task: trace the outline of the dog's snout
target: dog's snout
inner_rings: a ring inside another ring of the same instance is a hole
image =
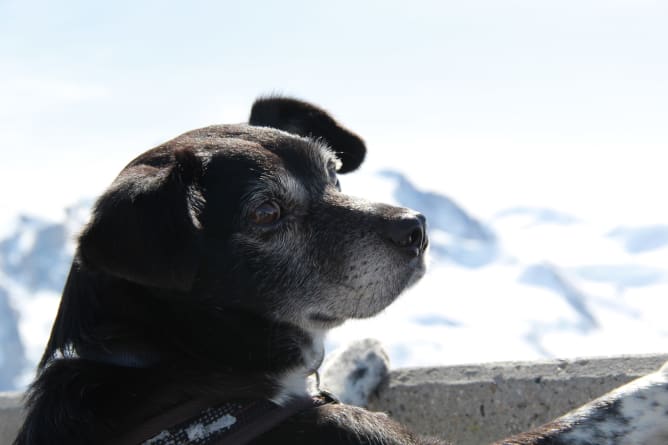
[[[402,248],[413,256],[419,256],[426,248],[428,242],[426,232],[426,218],[420,214],[414,214],[410,215],[406,215],[398,219],[394,219],[390,221],[385,225],[386,237],[396,245]]]

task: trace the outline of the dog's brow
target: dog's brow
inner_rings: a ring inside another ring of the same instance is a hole
[[[277,181],[282,191],[288,195],[288,197],[299,202],[304,202],[307,198],[307,192],[303,185],[290,174],[288,173],[282,173],[277,175]]]
[[[265,200],[274,198],[285,199],[297,203],[302,203],[308,199],[308,193],[306,189],[293,175],[286,171],[281,171],[268,175],[263,175],[250,188],[244,196],[243,200],[249,203],[258,203]]]

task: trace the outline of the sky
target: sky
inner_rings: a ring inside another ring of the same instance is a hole
[[[0,0],[0,193],[1,222],[20,212],[60,217],[63,208],[83,196],[96,196],[135,155],[184,131],[214,123],[244,121],[255,96],[277,93],[296,96],[320,104],[367,140],[370,169],[399,164],[422,187],[449,193],[482,218],[511,201],[518,204],[547,205],[601,219],[668,221],[664,192],[668,187],[664,155],[668,141],[668,3],[648,0],[510,1],[341,1],[221,2],[119,1],[115,2]]]
[[[668,225],[668,161],[668,2],[645,0],[572,0],[360,1],[166,1],[0,0],[0,237],[20,213],[61,220],[65,209],[82,198],[96,197],[134,156],[183,132],[210,124],[244,122],[255,97],[271,94],[291,95],[320,105],[365,139],[369,151],[362,175],[341,178],[344,191],[372,199],[392,199],[376,172],[387,168],[404,173],[418,189],[450,197],[475,218],[499,225],[498,211],[524,206],[551,209],[587,222],[582,229],[552,232],[519,224],[503,230],[505,246],[520,258],[516,270],[549,258],[564,267],[637,261],[663,270],[665,256],[622,257],[611,255],[609,230],[618,227],[663,227]],[[411,357],[428,356],[434,328],[411,325],[404,312],[437,309],[471,323],[471,343],[461,342],[443,349],[456,360],[474,360],[474,351],[492,349],[504,358],[523,357],[521,351],[509,356],[505,346],[518,340],[490,304],[525,308],[521,322],[511,323],[519,336],[539,316],[551,320],[559,311],[542,302],[564,303],[552,292],[531,288],[518,292],[515,270],[504,263],[481,271],[445,267],[427,276],[421,289],[440,289],[451,298],[441,301],[440,293],[422,292],[423,307],[404,297],[385,318],[338,334],[340,339],[374,329],[411,344]],[[569,349],[614,353],[640,351],[629,331],[651,331],[652,347],[665,341],[659,300],[666,298],[664,282],[639,294],[632,290],[621,301],[613,290],[590,289],[605,328],[585,341],[582,336],[547,339]],[[623,303],[646,314],[639,319],[620,320],[614,308]],[[47,306],[39,299],[24,299],[30,315]],[[492,288],[509,300],[489,299],[487,292]],[[491,340],[480,332],[502,332]],[[629,341],[622,349],[605,349]],[[566,353],[555,346],[558,357]]]

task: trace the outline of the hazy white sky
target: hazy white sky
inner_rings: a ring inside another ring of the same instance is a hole
[[[0,190],[0,205],[5,218],[17,211],[54,214],[79,197],[98,194],[131,157],[186,130],[212,123],[243,121],[255,96],[273,92],[295,95],[321,104],[368,140],[370,165],[397,165],[416,178],[419,184],[455,196],[476,213],[494,203],[541,204],[620,217],[636,211],[655,222],[668,222],[664,189],[668,190],[665,154],[668,141],[668,2],[643,0],[483,1],[283,1],[279,2],[167,1],[72,1],[0,0]]]

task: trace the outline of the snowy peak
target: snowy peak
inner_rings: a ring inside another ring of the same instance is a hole
[[[0,391],[14,389],[22,384],[19,378],[29,379],[31,371],[40,355],[48,336],[57,305],[70,265],[75,246],[75,236],[88,217],[91,201],[83,200],[65,210],[63,221],[52,221],[32,216],[20,215],[3,231],[4,237],[0,238]]]
[[[90,206],[90,201],[82,201],[66,210],[64,220],[60,222],[49,221],[36,217],[21,215],[16,219],[8,235],[0,241],[0,269],[4,275],[31,292],[44,290],[60,292],[66,277],[74,250],[74,242],[76,234],[87,217]]]
[[[668,246],[668,225],[650,225],[652,226],[630,227],[619,227],[610,232],[609,235],[611,238],[619,240],[623,244],[625,249],[630,253],[643,253]]]
[[[26,359],[23,345],[17,328],[18,322],[18,314],[11,306],[9,302],[9,295],[4,289],[0,288],[0,391],[14,389],[16,376],[21,372],[26,364]]]

